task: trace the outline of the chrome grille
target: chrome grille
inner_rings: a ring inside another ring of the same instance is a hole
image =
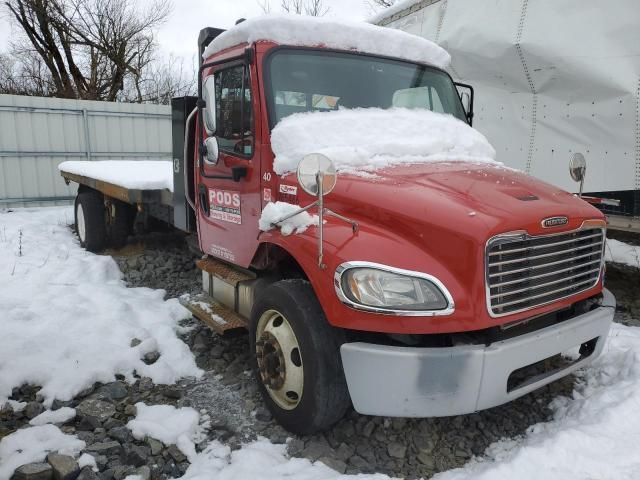
[[[604,246],[605,232],[604,228],[590,228],[566,233],[532,237],[525,234],[506,234],[492,238],[487,245],[486,262],[487,301],[489,309],[493,316],[500,316],[519,312],[555,301],[589,289],[596,285],[600,276]]]

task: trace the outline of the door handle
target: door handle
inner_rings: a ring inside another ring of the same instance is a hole
[[[209,217],[210,208],[208,194],[206,186],[201,183],[198,188],[199,201],[202,211]]]

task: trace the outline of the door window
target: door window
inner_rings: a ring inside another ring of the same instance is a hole
[[[215,97],[216,101],[215,116],[216,134],[220,150],[242,156],[251,157],[253,153],[254,139],[254,125],[253,118],[252,97],[248,72],[248,68],[242,65],[225,69],[215,73]]]

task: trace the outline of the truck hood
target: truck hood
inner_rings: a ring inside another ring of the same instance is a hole
[[[496,234],[516,230],[526,230],[533,235],[553,232],[541,226],[542,219],[557,216],[567,216],[569,223],[552,231],[560,231],[576,228],[586,219],[603,218],[601,212],[572,194],[516,170],[496,164],[469,162],[430,162],[416,165],[402,165],[378,170],[368,175],[348,173],[340,174],[335,190],[327,199],[328,205],[337,211],[346,211],[355,216],[367,218],[378,224],[389,224],[396,232],[399,225],[420,238],[428,231],[444,230],[462,237],[471,237],[482,242]]]

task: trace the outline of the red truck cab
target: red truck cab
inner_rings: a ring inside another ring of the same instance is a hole
[[[277,419],[291,431],[308,433],[326,428],[342,416],[350,402],[359,413],[390,416],[442,416],[468,413],[505,403],[565,375],[593,359],[601,352],[613,315],[615,300],[603,287],[605,224],[603,214],[577,197],[517,171],[496,164],[459,161],[408,163],[375,170],[373,179],[356,171],[338,172],[335,189],[309,211],[328,208],[321,224],[288,236],[276,227],[260,231],[259,220],[269,202],[283,202],[303,207],[315,202],[293,172],[278,172],[272,142],[273,130],[292,114],[321,115],[340,109],[389,109],[398,92],[421,89],[408,108],[429,109],[471,124],[472,110],[465,111],[453,81],[443,68],[411,59],[411,54],[392,59],[384,53],[326,46],[332,42],[287,45],[287,34],[268,27],[269,18],[245,22],[224,33],[204,29],[200,45],[208,44],[201,69],[195,160],[195,200],[200,248],[207,255],[249,271],[264,282],[252,294],[248,317],[256,374],[267,403]],[[270,21],[295,30],[302,20],[277,18]],[[327,131],[309,132],[309,153]],[[325,20],[304,20],[303,28],[324,27]],[[214,276],[204,282],[215,298]],[[368,26],[367,35],[378,35],[377,27]],[[422,94],[425,104],[415,104]]]

